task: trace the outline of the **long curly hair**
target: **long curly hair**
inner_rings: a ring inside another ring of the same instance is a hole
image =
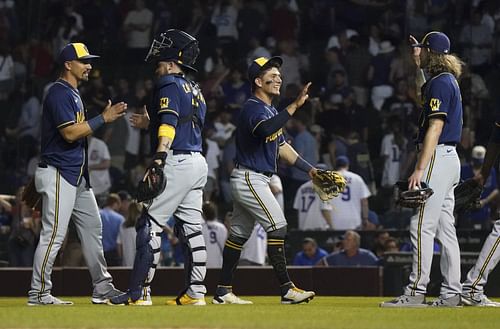
[[[465,63],[460,59],[456,56],[452,54],[443,54],[435,53],[431,51],[429,54],[429,62],[426,68],[427,71],[433,76],[437,75],[444,72],[448,72],[454,75],[457,80],[458,80],[462,73]]]

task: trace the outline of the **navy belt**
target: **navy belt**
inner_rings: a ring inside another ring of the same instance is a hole
[[[44,162],[39,162],[38,167],[43,168],[48,168],[48,164]]]
[[[262,174],[270,178],[271,177],[275,174],[272,172],[261,171],[238,164],[235,165],[235,166],[237,169],[250,170],[260,174]]]
[[[172,150],[174,156],[175,155],[190,154],[197,153],[201,153],[197,151],[183,150]]]

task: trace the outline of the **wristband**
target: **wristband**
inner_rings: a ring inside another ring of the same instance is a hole
[[[158,160],[162,161],[161,162],[161,165],[164,165],[167,157],[167,152],[156,152],[154,156],[153,157],[153,161]]]
[[[104,118],[103,118],[102,114],[100,114],[89,120],[87,122],[93,132],[94,132],[98,129],[105,124]]]
[[[309,173],[311,169],[315,168],[314,167],[300,156],[299,154],[294,164],[294,166],[303,171]]]

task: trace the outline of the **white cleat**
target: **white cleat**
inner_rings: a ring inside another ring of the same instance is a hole
[[[305,302],[307,303],[314,298],[315,294],[315,292],[311,291],[306,291],[298,288],[294,286],[293,286],[289,289],[288,289],[287,293],[281,297],[281,303],[284,304],[296,304]]]
[[[470,294],[462,294],[461,297],[461,304],[466,306],[483,307],[500,307],[500,303],[490,300],[487,296],[483,295],[479,295],[475,297]]]
[[[29,300],[27,303],[28,306],[36,306],[55,305],[60,305],[62,306],[73,305],[73,302],[69,301],[62,300],[58,298],[51,295],[47,295],[49,296],[45,296],[39,300]]]
[[[238,297],[237,297],[234,293],[230,292],[226,294],[221,296],[215,295],[212,301],[212,304],[238,304],[242,305],[253,304],[253,302],[252,301],[244,300]]]
[[[379,307],[390,308],[419,308],[428,307],[428,305],[425,301],[425,296],[423,295],[412,296],[408,295],[402,295],[390,301],[382,302]]]

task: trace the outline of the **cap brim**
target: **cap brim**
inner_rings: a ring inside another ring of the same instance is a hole
[[[99,58],[101,56],[95,55],[89,55],[91,54],[78,58],[79,60],[84,59],[84,60],[89,59]]]

